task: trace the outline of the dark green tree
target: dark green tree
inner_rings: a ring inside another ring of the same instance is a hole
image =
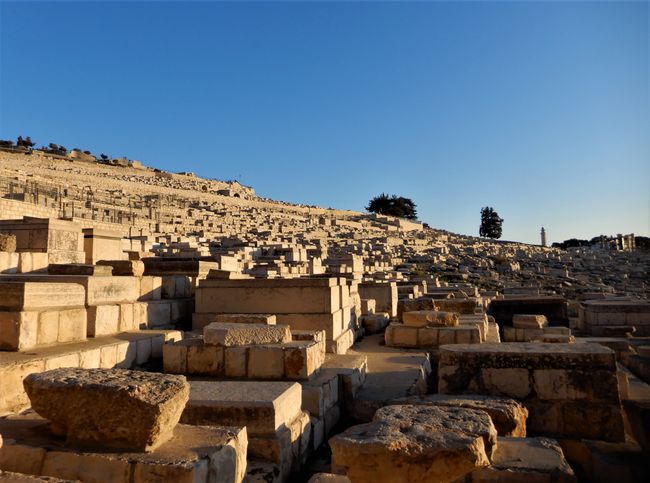
[[[502,236],[502,227],[503,219],[499,217],[498,213],[491,207],[484,207],[481,211],[481,223],[479,231],[480,236],[489,238],[498,239]]]
[[[394,195],[390,195],[383,193],[370,200],[369,205],[365,208],[368,212],[398,217],[413,220],[417,218],[416,204],[411,199]]]

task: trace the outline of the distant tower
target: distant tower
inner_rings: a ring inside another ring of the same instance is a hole
[[[540,236],[541,234],[541,245],[545,247],[547,246],[546,236],[546,232],[543,226],[541,229]]]

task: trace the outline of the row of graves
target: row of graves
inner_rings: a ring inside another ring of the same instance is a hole
[[[86,230],[65,220],[13,220],[0,228],[4,264],[0,278],[0,418],[0,469],[5,479],[17,474],[86,481],[286,481],[301,470],[310,455],[324,443],[365,378],[366,360],[362,357],[345,358],[344,354],[360,334],[361,301],[356,281],[336,277],[266,280],[220,270],[220,262],[156,257],[132,259],[119,234]],[[43,260],[39,266],[27,266],[22,260],[37,253]]]
[[[79,226],[65,220],[24,219],[0,223],[0,445],[0,477],[95,482],[146,482],[159,481],[232,482],[339,481],[344,482],[649,481],[650,387],[642,381],[649,368],[644,328],[648,321],[648,303],[625,300],[583,300],[576,320],[570,319],[567,301],[559,296],[497,296],[467,284],[446,285],[432,278],[389,277],[386,272],[364,277],[364,260],[354,256],[328,256],[326,274],[298,273],[281,279],[247,273],[223,253],[210,257],[137,257],[119,234]],[[400,393],[390,385],[401,363],[420,359],[422,378]],[[282,255],[309,264],[308,251]],[[330,451],[325,466],[312,471],[315,460]],[[380,395],[371,401],[363,400],[369,392]]]

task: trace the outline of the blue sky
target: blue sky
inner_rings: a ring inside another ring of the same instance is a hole
[[[174,171],[189,171],[219,179],[238,179],[269,198],[361,211],[372,196],[384,192],[410,197],[416,202],[420,218],[432,226],[466,234],[478,234],[481,206],[493,206],[504,219],[503,238],[538,243],[540,226],[545,225],[550,241],[629,232],[650,236],[650,145],[649,2],[303,2],[219,3],[1,2],[0,7],[0,139],[30,134],[37,143],[54,143],[140,160],[148,165]]]

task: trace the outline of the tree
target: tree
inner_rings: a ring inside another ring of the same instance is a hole
[[[491,207],[484,207],[481,211],[481,223],[479,233],[481,237],[486,237],[496,239],[500,238],[502,235],[502,227],[503,219],[499,217],[497,212]]]
[[[366,208],[367,211],[374,213],[398,217],[413,220],[417,218],[416,204],[410,198],[399,197],[395,195],[390,196],[384,193],[370,200],[369,204]]]

